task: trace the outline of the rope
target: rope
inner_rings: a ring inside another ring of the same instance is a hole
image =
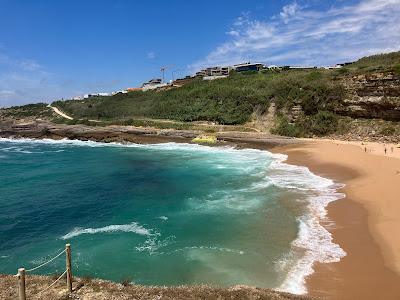
[[[53,283],[43,290],[38,293],[37,295],[39,295],[51,288],[54,284],[58,282],[67,272],[67,271],[68,270],[64,271],[65,272],[61,274],[59,278],[58,276],[58,280],[57,278]]]
[[[67,250],[63,250],[63,251],[48,261],[38,266],[31,269],[24,271],[26,272],[30,272],[40,268],[46,265],[54,260],[64,253]]]

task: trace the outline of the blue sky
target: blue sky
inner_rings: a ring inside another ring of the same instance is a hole
[[[190,74],[204,66],[228,64],[251,60],[271,64],[327,65],[355,59],[365,55],[400,50],[400,0],[320,1],[316,0],[278,1],[256,0],[185,1],[73,0],[44,1],[0,0],[0,107],[40,101],[46,102],[93,92],[106,92],[138,86],[143,82],[154,77],[160,77],[160,66],[170,66],[165,75],[169,80],[174,69],[175,77]]]

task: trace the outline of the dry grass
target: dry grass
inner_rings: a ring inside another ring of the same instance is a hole
[[[311,299],[307,297],[293,295],[272,290],[246,286],[234,286],[227,288],[212,287],[207,285],[197,286],[176,286],[172,287],[156,286],[126,285],[95,279],[91,280],[76,278],[73,285],[74,293],[70,296],[66,296],[65,282],[62,281],[56,284],[53,288],[39,296],[36,295],[53,281],[51,276],[27,276],[27,295],[28,299],[44,299],[48,300],[75,299],[87,300],[132,299],[229,299],[249,299],[290,300]],[[11,275],[0,275],[0,299],[17,299],[17,279]]]

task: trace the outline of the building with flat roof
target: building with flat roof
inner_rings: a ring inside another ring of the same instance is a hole
[[[209,67],[200,71],[196,72],[195,77],[200,77],[213,76],[211,77],[220,76],[228,76],[230,71],[233,68],[230,66],[222,66],[224,67],[219,66],[215,66],[213,67]]]
[[[234,65],[233,68],[236,72],[253,71],[259,71],[264,68],[264,64],[260,63],[256,63],[246,62],[247,63],[238,64]]]
[[[300,69],[298,70],[307,69],[317,69],[317,67],[315,66],[285,66],[282,68],[287,69]]]
[[[142,85],[142,89],[143,91],[152,90],[167,86],[168,84],[162,82],[162,79],[158,78],[154,78],[156,79],[152,79]]]
[[[150,81],[144,83],[143,86],[147,85],[151,85],[160,84],[162,83],[162,79],[158,78],[156,78],[149,80]]]

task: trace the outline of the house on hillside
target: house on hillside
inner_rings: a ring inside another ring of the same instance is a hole
[[[215,67],[209,67],[200,71],[196,72],[195,77],[212,77],[225,76],[223,77],[229,76],[229,73],[232,68],[231,66],[226,66],[222,67],[218,66],[213,66]]]
[[[292,69],[297,70],[302,70],[317,69],[317,67],[315,66],[285,66],[281,68],[284,70],[288,70]]]
[[[207,76],[206,71],[204,68],[203,70],[199,70],[201,71],[196,72],[194,76],[200,78],[205,77],[203,76]]]
[[[158,78],[154,79],[152,79],[147,82],[146,82],[142,85],[142,89],[143,91],[152,90],[167,86],[168,84],[162,82],[162,79]]]
[[[111,93],[112,96],[118,94],[125,94],[129,92],[126,90],[118,90],[120,91],[115,91]]]
[[[343,63],[337,64],[343,67],[353,64],[355,62],[347,62]]]
[[[247,63],[238,64],[234,65],[233,68],[236,72],[253,71],[259,71],[264,68],[264,65],[261,63],[257,63],[245,62]]]
[[[138,91],[142,91],[142,87],[135,87],[133,88],[127,88],[126,90],[127,92]]]
[[[93,97],[104,97],[112,95],[110,93],[100,92],[101,93],[86,94],[82,97],[85,99]]]
[[[339,69],[343,67],[342,65],[338,64],[336,65],[331,66],[327,66],[321,67],[324,69]]]
[[[188,83],[192,82],[196,77],[195,76],[193,77],[189,75],[183,78],[179,78],[177,79],[172,82],[172,85],[177,86],[181,86]]]

